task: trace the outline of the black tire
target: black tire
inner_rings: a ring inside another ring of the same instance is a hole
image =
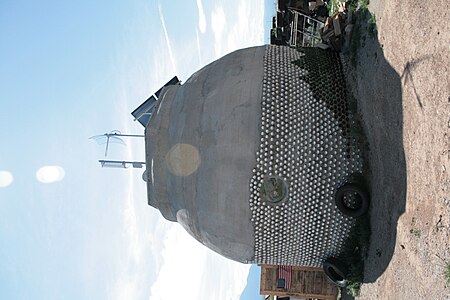
[[[348,269],[347,265],[338,259],[331,257],[329,257],[323,264],[323,268],[325,273],[330,280],[335,284],[341,287],[345,287],[346,283],[346,278],[348,274]]]
[[[363,215],[368,211],[370,203],[370,199],[368,194],[364,188],[359,185],[355,183],[347,183],[338,189],[335,195],[335,201],[336,205],[341,212],[345,215],[349,217],[355,218],[359,217]],[[349,194],[354,194],[356,199],[354,205],[349,205],[346,200]]]

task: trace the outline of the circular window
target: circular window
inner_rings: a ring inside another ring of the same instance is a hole
[[[269,177],[264,177],[261,187],[261,197],[263,201],[269,204],[274,205],[278,205],[286,201],[288,197],[288,186],[286,182],[282,179],[278,177],[273,176]]]

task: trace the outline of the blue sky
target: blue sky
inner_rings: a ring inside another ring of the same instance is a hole
[[[157,211],[147,205],[145,185],[141,178],[142,170],[101,169],[96,161],[103,158],[104,148],[94,143],[89,137],[117,129],[123,132],[142,134],[144,129],[132,119],[130,112],[175,74],[184,81],[194,72],[206,64],[236,49],[267,43],[273,1],[253,0],[123,1],[8,1],[0,0],[0,128],[2,133],[0,152],[0,299],[166,299],[256,299],[259,290],[240,296],[247,284],[248,277],[254,286],[258,270],[247,265],[238,264],[212,252],[194,240],[178,225],[164,220]],[[140,140],[126,140],[126,146],[111,145],[108,159],[143,160],[145,144]]]

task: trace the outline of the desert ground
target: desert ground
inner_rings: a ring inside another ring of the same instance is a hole
[[[367,19],[357,19],[362,30],[353,36],[361,42],[355,53],[347,53],[349,85],[356,99],[370,147],[371,224],[372,232],[370,247],[365,263],[364,280],[359,299],[450,299],[450,286],[445,273],[450,263],[450,75],[450,13],[448,1],[440,0],[431,1],[403,0],[392,1],[382,0],[371,0],[369,9],[376,19],[376,31],[371,35]],[[354,62],[349,58],[356,54]]]

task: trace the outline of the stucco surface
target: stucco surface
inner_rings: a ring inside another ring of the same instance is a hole
[[[166,219],[178,222],[199,241],[224,256],[243,262],[252,261],[254,254],[254,232],[249,205],[249,182],[260,142],[261,110],[264,46],[236,51],[214,62],[197,72],[182,85],[169,87],[164,90],[155,113],[146,129],[146,160],[149,167],[148,198],[149,204],[159,209]]]

